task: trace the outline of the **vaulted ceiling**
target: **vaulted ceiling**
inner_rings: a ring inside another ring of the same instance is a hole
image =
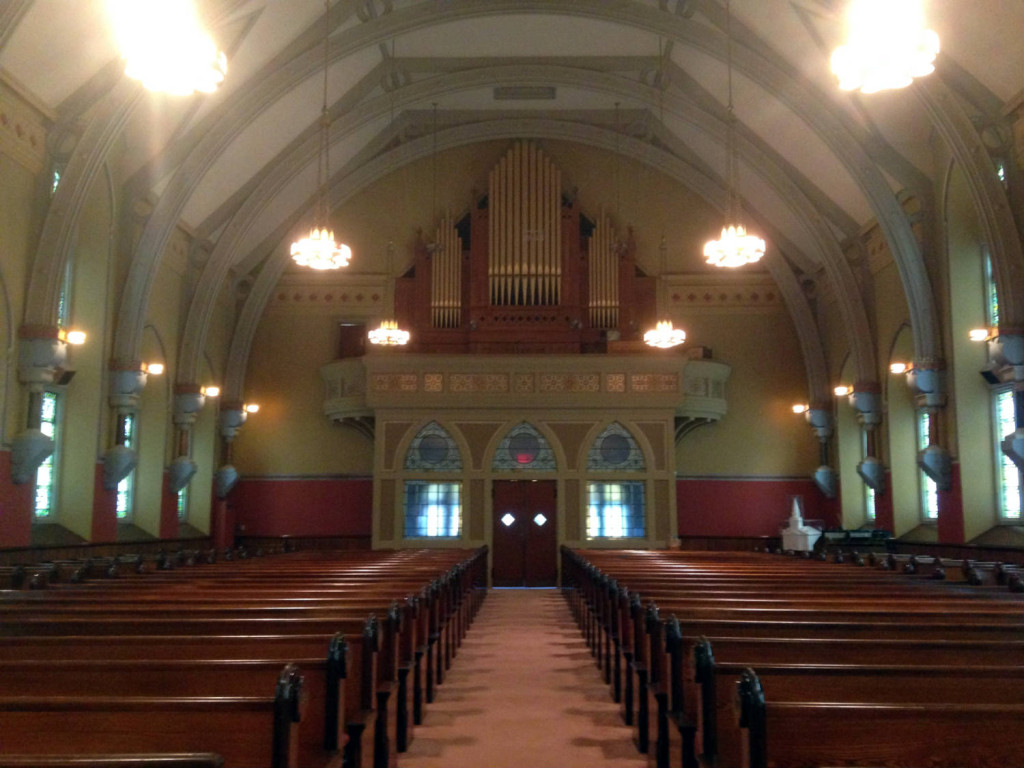
[[[328,91],[331,114],[332,197],[336,203],[402,163],[426,156],[434,149],[505,137],[563,138],[613,150],[662,168],[717,207],[725,207],[727,17],[721,0],[334,0],[326,19],[322,0],[210,0],[199,7],[229,61],[227,78],[216,94],[185,97],[118,93],[125,85],[104,0],[0,0],[0,68],[53,118],[55,151],[73,144],[98,102],[114,102],[126,148],[124,172],[133,193],[157,202],[139,251],[164,245],[168,225],[181,222],[208,242],[224,265],[245,271],[287,248],[285,240],[308,213],[316,177],[325,31],[330,29]],[[797,272],[824,272],[840,285],[850,277],[836,260],[845,244],[869,222],[879,220],[907,283],[913,283],[920,255],[900,203],[906,193],[928,200],[936,173],[929,144],[940,96],[915,89],[864,96],[839,91],[828,60],[845,35],[841,0],[733,0],[731,22],[740,188],[746,210],[769,239],[769,249]],[[932,0],[925,4],[928,21],[943,42],[936,73],[944,92],[983,131],[997,125],[1024,89],[1024,5],[1020,0]],[[919,298],[908,288],[911,313],[931,324],[926,279]],[[921,338],[936,337],[933,327],[914,329]]]

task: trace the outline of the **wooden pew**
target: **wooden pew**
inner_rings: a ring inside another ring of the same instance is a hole
[[[279,674],[274,695],[239,697],[9,696],[0,696],[0,754],[18,755],[23,761],[27,755],[109,755],[112,746],[127,752],[213,752],[223,757],[226,768],[235,766],[281,768],[299,768],[297,747],[304,708],[302,676],[297,666],[287,665]]]
[[[856,636],[866,641],[880,635],[906,647],[912,637],[940,637],[954,633],[959,637],[988,638],[979,645],[992,653],[1019,652],[1022,607],[1004,591],[975,593],[970,600],[943,590],[948,601],[940,605],[932,584],[893,584],[893,574],[876,573],[847,581],[845,573],[839,582],[805,569],[750,568],[750,556],[708,558],[712,566],[725,576],[664,575],[655,561],[638,568],[622,568],[620,561],[607,575],[581,558],[563,560],[570,604],[605,674],[618,668],[620,651],[630,672],[623,683],[613,678],[613,697],[621,687],[628,721],[635,689],[638,746],[648,746],[651,765],[696,765],[694,754],[685,757],[687,742],[693,743],[699,713],[684,714],[681,683],[685,645],[702,629],[747,641],[756,636],[767,642],[782,643],[778,638],[807,639],[822,646]],[[665,626],[659,620],[651,621],[652,606],[643,607],[635,590],[639,584],[645,595],[655,591],[666,614],[666,606],[684,617]],[[764,597],[768,589],[785,586],[782,598]],[[743,621],[736,616],[765,617],[759,622]],[[631,558],[612,554],[607,559],[625,561]],[[937,657],[942,651],[934,644],[930,652]],[[865,587],[876,592],[865,598]]]
[[[849,703],[919,704],[923,703],[1024,705],[1024,666],[957,666],[951,659],[949,665],[814,664],[799,662],[794,659],[790,664],[758,664],[757,672],[762,684],[771,692],[773,701],[801,701]],[[695,722],[697,726],[695,749],[703,762],[721,765],[739,765],[741,737],[733,717],[736,685],[749,665],[716,662],[710,643],[701,643],[697,649]]]
[[[114,753],[83,756],[79,755],[0,755],[0,768],[223,768],[224,760],[220,755],[209,753],[126,754],[121,753]]]
[[[201,597],[195,590],[196,581],[190,572],[188,581],[162,572],[160,582],[139,580],[129,582],[129,588],[118,590],[122,606],[103,589],[86,594],[81,589],[61,594],[43,611],[48,617],[21,618],[39,611],[38,595],[22,595],[22,600],[10,600],[0,606],[6,619],[18,618],[3,628],[37,642],[48,639],[31,633],[58,631],[75,640],[74,646],[93,639],[88,645],[95,650],[97,636],[82,633],[118,633],[157,631],[173,641],[162,640],[164,651],[195,638],[216,638],[232,643],[231,634],[253,635],[253,627],[274,628],[285,620],[279,640],[305,628],[304,638],[320,636],[327,630],[322,612],[331,616],[336,627],[340,609],[362,612],[381,603],[379,598],[367,598],[357,587],[340,599],[336,591],[331,598],[306,598],[269,606],[259,596],[267,589],[263,584],[287,588],[280,572],[263,579],[232,578],[228,586],[206,573]],[[372,721],[372,731],[366,734],[376,751],[364,750],[363,758],[351,761],[351,765],[367,764],[366,753],[372,754],[377,765],[393,764],[393,746],[408,742],[408,707],[397,702],[407,694],[407,686],[394,682],[406,682],[420,638],[414,634],[399,637],[397,628],[405,622],[390,610],[384,623],[395,628],[393,636],[384,633],[381,661],[377,660],[377,638],[373,641],[372,671],[365,674],[367,696],[360,695],[360,684],[346,686],[350,698],[357,701],[349,708],[358,714],[348,724],[351,738],[346,749],[359,749],[361,730]],[[481,558],[477,552],[465,566],[454,569],[460,585],[449,590],[454,610],[438,614],[464,625],[469,620],[457,612],[464,603],[467,610],[477,604],[479,592],[463,602],[459,589],[473,590],[481,581]],[[424,583],[409,576],[412,571],[437,572],[437,567],[411,568],[405,562],[402,576],[391,581],[391,590]],[[298,583],[310,587],[310,569],[304,564],[291,564],[287,571]],[[185,611],[171,626],[145,617]],[[378,575],[365,581],[364,592],[389,580]],[[117,620],[120,615],[137,615],[141,609],[145,616],[126,623]],[[226,613],[232,614],[227,625],[206,618]],[[461,639],[453,630],[442,636],[456,642]],[[416,616],[408,625],[415,631],[422,625]],[[454,644],[442,651],[447,659],[454,655]],[[417,608],[419,599],[406,600],[407,605]],[[121,635],[119,639],[132,642],[132,635]],[[338,582],[331,577],[327,591]],[[240,596],[255,593],[254,601]],[[200,639],[196,646],[208,646],[208,642]],[[204,632],[219,627],[212,636]],[[454,576],[444,583],[455,585]],[[359,642],[353,644],[358,655]]]
[[[92,696],[147,698],[157,692],[161,697],[258,697],[266,694],[282,663],[277,659],[222,659],[194,658],[166,660],[149,658],[123,659],[58,660],[0,660],[0,697],[19,696],[30,690],[33,697]],[[301,765],[327,764],[329,754],[344,747],[346,722],[345,713],[346,641],[339,632],[326,647],[326,658],[292,658],[303,671],[303,691],[309,716],[301,732],[298,750]]]
[[[747,670],[737,685],[738,707],[736,726],[743,734],[741,768],[804,768],[808,766],[958,766],[962,768],[993,768],[1017,764],[1024,753],[1024,704],[916,703],[776,702],[752,670]]]

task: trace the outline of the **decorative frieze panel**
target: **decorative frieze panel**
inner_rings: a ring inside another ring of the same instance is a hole
[[[631,375],[630,382],[631,389],[635,392],[676,392],[679,388],[679,378],[677,374],[648,374],[635,374]]]
[[[41,116],[6,88],[0,86],[0,151],[9,156],[34,174],[42,173],[46,164],[46,133]]]
[[[370,391],[374,393],[417,393],[418,375],[413,373],[386,373],[384,374],[373,374],[370,381]]]
[[[685,417],[716,420],[726,413],[725,384],[731,370],[728,365],[709,360],[682,357],[626,355],[614,356],[488,356],[392,354],[375,354],[336,361],[321,368],[326,390],[325,415],[339,421],[356,412],[363,416],[379,409],[529,409],[533,408],[584,409],[657,409]],[[593,370],[579,373],[570,369],[583,363]]]
[[[268,304],[268,310],[308,312],[323,312],[351,318],[378,317],[392,314],[386,309],[390,300],[383,280],[374,277],[350,276],[343,280],[333,277],[327,281],[303,276],[285,276],[279,282]]]
[[[544,393],[560,393],[567,392],[571,393],[600,392],[600,374],[549,374],[545,373],[540,375],[540,381],[539,392]]]
[[[680,321],[688,314],[722,310],[774,311],[783,308],[782,297],[771,278],[766,275],[745,275],[740,279],[701,275],[667,277],[665,281],[668,304],[678,310]]]
[[[449,391],[456,393],[504,393],[509,391],[509,378],[507,374],[472,374],[452,373],[449,378]]]

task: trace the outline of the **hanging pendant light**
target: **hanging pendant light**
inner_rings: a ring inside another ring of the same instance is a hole
[[[399,328],[396,320],[383,320],[378,328],[371,330],[368,334],[368,339],[372,344],[386,346],[398,346],[407,344],[411,337],[410,332]]]
[[[921,0],[852,0],[847,13],[847,42],[834,51],[831,58],[831,70],[839,79],[839,87],[843,90],[859,90],[865,94],[906,87],[916,78],[929,74],[934,70],[934,60],[939,50],[939,37],[934,31],[925,27],[924,13]]]
[[[684,330],[674,328],[671,321],[658,321],[654,329],[645,332],[643,339],[648,346],[664,349],[675,347],[685,342],[686,334]],[[659,37],[659,70],[658,74],[659,102],[659,118],[664,128],[663,96],[666,85],[664,71],[664,58],[666,54],[662,50],[662,41]],[[667,272],[667,243],[663,235],[659,249],[661,258],[661,270],[662,282]]]
[[[674,328],[671,321],[659,321],[654,329],[647,331],[644,335],[644,341],[647,345],[659,348],[669,348],[677,346],[685,342],[686,334],[683,329]]]
[[[728,118],[727,177],[729,196],[728,218],[719,239],[710,241],[704,246],[704,254],[707,264],[719,267],[735,268],[759,261],[765,254],[765,241],[756,235],[748,233],[740,221],[740,203],[738,191],[738,161],[736,149],[736,131],[733,98],[732,75],[732,46],[730,1],[726,0],[727,69],[728,77]]]
[[[308,236],[295,241],[291,247],[291,255],[296,264],[318,270],[338,269],[349,265],[352,253],[348,245],[336,243],[333,230],[329,228],[330,211],[327,188],[330,182],[329,141],[330,117],[327,102],[327,85],[330,25],[329,12],[329,0],[324,0],[325,30],[323,52],[324,65],[323,80],[323,95],[317,175],[317,197],[314,214],[314,224]]]
[[[227,59],[203,25],[192,0],[107,0],[108,9],[121,54],[125,61],[125,75],[140,81],[147,90],[182,96],[196,92],[213,93],[225,78],[227,70]]]

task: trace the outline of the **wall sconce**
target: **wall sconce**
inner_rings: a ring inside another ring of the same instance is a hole
[[[252,414],[258,413],[260,409],[260,405],[255,403],[248,403],[243,405],[243,408],[247,413]]]
[[[988,341],[996,337],[996,333],[994,329],[984,328],[975,328],[968,331],[968,336],[971,341],[978,342],[983,342]]]
[[[79,330],[70,330],[61,328],[58,332],[58,338],[70,345],[80,345],[84,344],[87,338],[86,332]]]
[[[889,367],[890,373],[894,375],[904,374],[913,370],[912,364],[901,362],[892,362]]]
[[[848,385],[839,385],[834,388],[834,392],[835,396],[839,397],[843,397],[849,395],[852,391],[852,387]]]
[[[220,395],[220,387],[211,385],[202,387],[200,391],[204,396],[214,398]]]
[[[792,405],[792,412],[797,415],[806,413],[809,409],[809,404],[804,403],[800,404],[796,404]]]
[[[163,363],[155,362],[153,363],[142,363],[141,369],[144,373],[155,375],[160,375],[164,373],[165,367]]]

